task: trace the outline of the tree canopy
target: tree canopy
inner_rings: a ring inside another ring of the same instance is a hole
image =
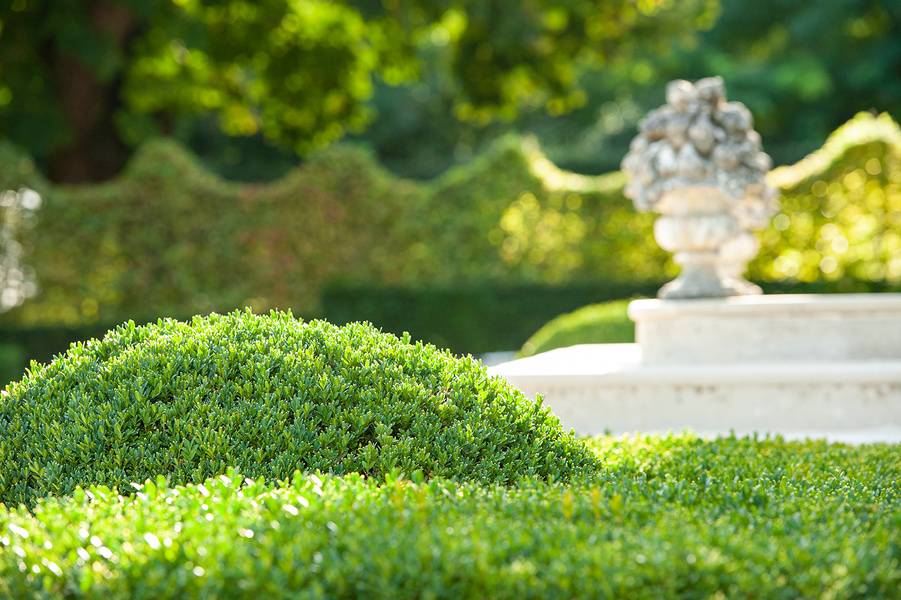
[[[792,164],[822,145],[830,133],[861,111],[887,112],[901,121],[901,2],[862,0],[722,0],[718,11],[707,13],[708,20],[687,20],[681,33],[651,40],[635,33],[629,43],[619,45],[616,57],[599,68],[584,68],[579,83],[587,98],[587,104],[561,116],[525,109],[508,126],[519,132],[535,133],[548,157],[560,167],[586,174],[598,174],[617,169],[644,114],[664,103],[665,82],[677,78],[693,80],[718,74],[724,78],[729,99],[744,102],[751,110],[767,151],[777,164]],[[373,102],[382,115],[365,136],[385,165],[408,176],[427,177],[458,161],[465,161],[470,149],[478,150],[507,124],[493,122],[489,127],[447,118],[456,94],[450,82],[434,76],[425,83],[395,88],[379,87]]]
[[[777,164],[792,164],[822,145],[830,133],[862,111],[886,112],[901,121],[901,3],[869,0],[722,0],[721,13],[711,28],[683,38],[666,52],[643,48],[602,71],[585,73],[582,83],[590,92],[591,103],[564,120],[533,119],[522,128],[535,127],[542,136],[543,146],[559,165],[587,172],[616,168],[634,135],[636,122],[649,110],[662,104],[665,81],[677,78],[693,80],[717,74],[725,79],[728,99],[744,102],[754,114],[756,128],[763,137],[764,147]]]
[[[119,171],[133,145],[158,133],[170,133],[184,116],[213,115],[223,131],[234,136],[262,132],[268,139],[301,154],[366,126],[372,111],[367,104],[375,81],[397,84],[438,69],[454,84],[456,113],[462,118],[485,120],[495,115],[512,116],[522,104],[539,104],[557,114],[586,101],[578,85],[579,63],[601,64],[637,40],[651,41],[710,16],[716,0],[518,0],[155,0],[14,0],[0,9],[0,132],[38,156],[57,181],[104,180]]]

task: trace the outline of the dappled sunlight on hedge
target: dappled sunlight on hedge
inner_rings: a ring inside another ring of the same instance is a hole
[[[665,280],[677,269],[652,239],[653,214],[636,213],[621,191],[626,179],[620,172],[592,178],[559,170],[543,155],[533,140],[507,135],[469,163],[426,183],[403,180],[385,171],[364,150],[340,145],[324,151],[281,179],[267,184],[233,184],[203,170],[187,151],[170,140],[157,140],[143,146],[121,177],[103,185],[53,186],[42,179],[29,159],[7,144],[0,144],[0,188],[25,185],[40,192],[46,202],[35,230],[37,246],[29,261],[38,274],[42,291],[37,298],[3,316],[2,322],[12,326],[75,326],[168,316],[180,317],[241,307],[290,309],[305,315],[317,314],[323,286],[336,283],[422,287],[494,284],[611,282]],[[821,150],[796,165],[773,170],[769,178],[782,192],[782,210],[761,237],[764,249],[749,271],[757,281],[847,281],[901,284],[901,133],[890,117],[862,114],[837,131]]]
[[[69,326],[221,311],[247,305],[257,310],[288,307],[302,314],[316,313],[322,286],[330,282],[381,285],[454,285],[467,282],[552,283],[658,277],[667,255],[649,244],[651,218],[634,214],[621,194],[621,175],[593,178],[557,171],[531,142],[510,135],[468,164],[425,184],[397,178],[379,167],[372,157],[358,148],[338,146],[322,152],[278,181],[266,184],[234,184],[204,170],[184,148],[166,139],[145,144],[119,179],[101,185],[53,186],[31,170],[25,175],[15,166],[29,160],[8,145],[1,146],[0,187],[12,187],[27,179],[30,187],[42,190],[47,203],[36,230],[38,243],[31,261],[40,277],[41,296],[5,317],[5,323],[21,326]],[[519,210],[525,227],[511,227]],[[537,218],[541,227],[528,226]]]
[[[837,280],[844,277],[867,281],[885,281],[891,284],[901,284],[901,128],[886,114],[877,117],[862,112],[835,132],[821,149],[793,166],[776,169],[770,175],[770,181],[782,191],[782,211],[775,217],[772,225],[763,235],[764,250],[751,267],[752,276],[762,279]]]

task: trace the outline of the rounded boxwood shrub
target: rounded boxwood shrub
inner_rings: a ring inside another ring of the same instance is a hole
[[[564,433],[557,418],[498,377],[490,377],[478,362],[376,331],[371,325],[356,323],[338,327],[323,321],[301,322],[288,313],[273,312],[266,316],[241,311],[195,318],[189,323],[166,319],[140,328],[129,322],[99,339],[76,345],[44,367],[35,364],[23,380],[10,385],[0,398],[0,502],[32,504],[40,496],[69,494],[79,485],[98,484],[129,489],[125,484],[165,474],[172,485],[202,481],[233,466],[249,477],[286,481],[295,471],[356,472],[379,478],[391,470],[488,483],[511,483],[520,478],[567,480],[598,467],[595,457],[572,433]]]
[[[618,300],[583,307],[572,312],[559,315],[544,325],[527,340],[519,352],[520,356],[530,356],[559,348],[582,344],[617,343],[632,343],[635,339],[635,324],[628,318],[627,309],[631,300]]]

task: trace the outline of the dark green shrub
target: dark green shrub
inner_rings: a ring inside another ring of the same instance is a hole
[[[173,484],[199,482],[234,465],[251,478],[288,479],[295,471],[356,472],[379,478],[392,469],[474,481],[510,483],[522,477],[565,479],[597,466],[591,455],[570,433],[566,435],[555,417],[498,378],[491,378],[477,362],[378,332],[364,323],[340,328],[319,320],[304,324],[285,312],[259,316],[246,311],[198,318],[189,323],[167,320],[143,327],[126,324],[102,339],[76,345],[45,367],[32,364],[32,372],[0,396],[0,502],[32,504],[37,497],[70,494],[77,485],[98,484],[117,486],[165,474]]]
[[[665,282],[627,281],[601,281],[577,285],[524,284],[520,285],[464,285],[453,287],[431,288],[345,286],[327,288],[323,295],[322,317],[331,322],[339,324],[360,320],[370,322],[382,330],[399,335],[407,330],[414,337],[458,353],[474,354],[519,348],[543,325],[558,315],[592,303],[640,295],[653,295]]]
[[[63,353],[75,342],[86,341],[95,337],[101,337],[110,329],[119,324],[109,324],[105,327],[96,324],[89,326],[73,328],[61,327],[43,327],[9,328],[0,326],[0,348],[5,348],[5,352],[0,352],[0,361],[5,360],[0,371],[0,390],[11,382],[22,379],[30,362],[47,363],[59,354]]]
[[[635,341],[635,325],[627,316],[628,299],[586,306],[572,312],[558,316],[544,325],[527,340],[520,351],[520,355],[529,356],[558,348],[582,344],[617,343],[631,343]]]
[[[745,599],[858,598],[896,600],[901,583],[901,464],[898,445],[850,446],[735,438],[706,441],[688,436],[671,437],[603,438],[593,442],[605,467],[595,480],[565,485],[530,482],[514,488],[450,482],[437,478],[418,483],[389,476],[384,483],[353,476],[298,476],[281,485],[245,480],[234,471],[198,486],[172,487],[154,479],[133,497],[120,499],[109,489],[78,490],[71,499],[43,499],[32,512],[0,509],[0,598],[81,598],[90,600],[179,598],[510,599],[658,599],[741,598]]]
[[[5,383],[21,377],[25,369],[27,360],[26,353],[22,346],[6,343],[0,343],[0,382]]]

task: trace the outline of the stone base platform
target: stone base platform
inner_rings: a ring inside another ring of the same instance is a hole
[[[901,294],[876,295],[751,297],[689,301],[638,300],[630,306],[630,314],[636,322],[636,337],[645,344],[607,344],[572,346],[491,367],[490,372],[504,377],[531,398],[539,394],[565,425],[581,434],[690,431],[703,435],[779,434],[789,438],[818,438],[855,443],[871,441],[901,442]]]
[[[692,300],[637,300],[628,305],[629,317],[636,323],[636,341],[643,350],[642,362],[646,364],[723,364],[777,362],[819,363],[836,361],[901,360],[901,293],[873,294],[771,295]]]

